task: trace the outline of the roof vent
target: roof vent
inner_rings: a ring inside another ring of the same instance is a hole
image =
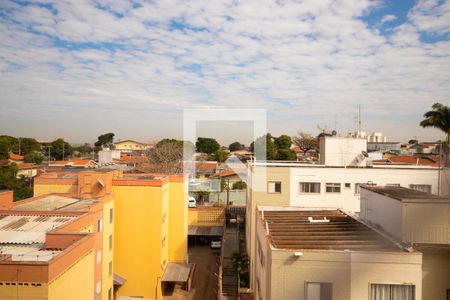
[[[311,223],[328,223],[331,221],[325,217],[322,219],[313,219],[313,217],[308,217],[308,221]]]

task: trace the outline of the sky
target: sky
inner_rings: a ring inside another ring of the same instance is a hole
[[[450,105],[450,0],[387,1],[349,0],[272,1],[235,0],[231,1],[173,1],[51,0],[28,1],[0,0],[0,134],[35,137],[40,140],[51,140],[60,136],[71,142],[93,142],[101,133],[114,132],[117,139],[157,140],[166,137],[182,138],[183,109],[260,108],[267,110],[268,130],[274,135],[286,134],[293,135],[300,131],[315,134],[320,132],[318,128],[336,129],[342,136],[355,129],[355,115],[361,105],[362,130],[369,132],[383,132],[390,141],[406,141],[415,137],[423,141],[436,141],[444,136],[438,129],[423,129],[417,124],[435,101]],[[237,140],[248,144],[251,136],[251,127],[225,122],[199,130],[200,134],[216,137],[223,145]]]

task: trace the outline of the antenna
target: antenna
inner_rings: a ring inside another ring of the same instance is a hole
[[[361,105],[359,105],[358,116],[358,131],[361,132]]]

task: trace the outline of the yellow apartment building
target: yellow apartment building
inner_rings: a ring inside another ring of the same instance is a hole
[[[4,193],[0,193],[0,246],[1,250],[0,271],[0,299],[104,299],[113,299],[113,280],[112,267],[113,249],[105,249],[105,235],[113,231],[113,223],[109,221],[109,213],[113,211],[113,201],[109,195],[93,199],[85,199],[53,194],[39,196],[12,203],[12,192],[5,197]]]
[[[75,192],[80,196],[111,195],[114,200],[114,229],[112,241],[114,251],[113,268],[115,279],[115,294],[117,298],[134,296],[150,299],[161,299],[166,284],[175,283],[166,275],[179,267],[188,268],[188,275],[191,276],[191,265],[187,264],[187,236],[188,224],[187,185],[182,175],[141,174],[123,174],[118,171],[89,170],[76,173],[70,172],[48,173],[35,179],[35,195],[50,193],[53,189],[64,193]],[[187,279],[180,283],[187,283]]]

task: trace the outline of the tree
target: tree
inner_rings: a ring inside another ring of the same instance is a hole
[[[249,260],[247,255],[239,252],[234,252],[232,255],[231,264],[231,268],[235,270],[238,274],[238,281],[240,286],[242,286],[241,281],[241,276],[247,273],[248,272]]]
[[[317,150],[319,146],[319,143],[318,138],[314,137],[311,135],[306,133],[300,132],[295,136],[293,138],[293,143],[300,148],[305,152],[306,152],[312,149],[316,149]]]
[[[234,182],[232,186],[232,189],[235,190],[242,190],[247,188],[247,186],[246,182],[245,182],[241,180],[240,181]]]
[[[229,150],[232,151],[236,151],[245,149],[245,145],[240,143],[236,141],[236,142],[231,143],[229,146]]]
[[[269,133],[267,134],[257,138],[254,142],[252,142],[250,146],[250,150],[253,152],[256,159],[264,159],[264,155],[266,160],[272,160],[276,159],[276,149],[275,144],[274,144],[272,135]],[[261,150],[265,148],[265,153]]]
[[[17,167],[15,163],[5,167],[0,167],[0,190],[14,190],[14,201],[20,200],[31,197],[33,195],[33,191],[30,184],[30,179],[23,176],[21,176],[18,178],[16,177],[17,173]]]
[[[281,149],[290,149],[291,145],[292,145],[292,141],[290,136],[284,134],[276,138],[274,138],[274,142],[275,146],[278,150]]]
[[[57,160],[60,160],[68,158],[73,152],[73,149],[71,145],[63,140],[63,139],[59,138],[49,144],[51,156]]]
[[[44,156],[39,152],[33,152],[26,154],[24,157],[24,162],[26,163],[30,163],[41,164],[44,158]]]
[[[36,139],[30,138],[19,138],[18,141],[21,155],[26,155],[33,152],[40,151],[41,147],[40,143],[35,140]]]
[[[212,159],[218,162],[222,163],[226,161],[230,155],[228,151],[222,149],[218,149],[212,156]]]
[[[289,149],[280,149],[276,151],[278,152],[277,153],[276,158],[278,160],[295,161],[297,158],[297,154]]]
[[[196,148],[197,152],[212,154],[216,152],[216,151],[220,149],[220,145],[219,144],[215,139],[211,138],[207,138],[199,137],[196,142]]]
[[[157,143],[154,148],[148,150],[147,154],[150,164],[150,168],[152,172],[169,173],[169,174],[180,173],[182,172],[183,149],[184,143],[181,141],[170,139],[164,139]]]
[[[88,154],[92,153],[95,149],[88,143],[84,143],[84,144],[73,148],[74,152],[79,152],[81,156],[86,156]]]
[[[0,136],[0,159],[8,159],[9,157],[9,153],[13,151],[18,145],[18,141],[16,138],[9,136],[5,135],[1,135],[3,136]]]
[[[113,133],[106,133],[99,136],[98,137],[98,141],[93,144],[97,147],[110,147],[113,145],[113,141],[115,134]]]
[[[434,127],[439,129],[443,131],[447,136],[447,145],[450,145],[450,110],[449,106],[440,103],[436,103],[432,105],[432,110],[425,113],[424,116],[425,119],[420,122],[420,126],[425,127]]]

